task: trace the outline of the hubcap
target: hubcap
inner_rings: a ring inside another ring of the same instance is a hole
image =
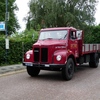
[[[72,75],[73,69],[73,65],[71,63],[68,67],[68,72],[69,76]]]

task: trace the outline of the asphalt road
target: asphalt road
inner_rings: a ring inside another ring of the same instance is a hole
[[[95,69],[87,67],[87,66],[79,68],[75,73],[73,79],[69,81],[65,81],[63,80],[60,72],[45,71],[41,71],[38,77],[33,77],[35,78],[30,77],[26,72],[26,71],[19,72],[14,74],[11,74],[0,77],[0,100],[100,100],[100,64],[99,67]]]

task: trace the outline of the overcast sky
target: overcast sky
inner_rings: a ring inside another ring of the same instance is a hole
[[[23,0],[23,2],[20,0],[16,0],[16,2],[15,2],[17,5],[19,9],[20,10],[16,12],[17,17],[20,25],[21,27],[22,28],[18,31],[23,31],[26,27],[26,25],[24,24],[26,24],[24,20],[22,19],[25,17],[26,17],[29,10],[28,3],[30,0]]]
[[[26,15],[27,17],[27,12],[29,11],[28,2],[31,0],[23,0],[23,2],[20,1],[22,0],[16,0],[16,3],[19,9],[20,10],[16,12],[16,14],[18,18],[19,23],[21,27],[20,31],[23,31],[24,30],[26,25],[24,24],[26,24],[24,20],[23,22],[23,19]],[[96,12],[95,16],[96,20],[96,24],[99,24],[100,22],[100,0],[99,3],[98,3]]]

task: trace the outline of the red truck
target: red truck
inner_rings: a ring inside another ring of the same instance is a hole
[[[62,76],[64,80],[69,80],[73,78],[74,72],[78,65],[80,65],[84,63],[89,63],[89,66],[93,68],[97,68],[99,64],[99,58],[100,48],[100,44],[84,44],[83,42],[84,34],[82,30],[77,30],[76,28],[70,27],[60,27],[56,28],[49,28],[41,29],[40,32],[39,37],[37,42],[33,44],[32,49],[32,50],[27,51],[24,56],[23,65],[26,66],[27,72],[29,75],[33,77],[38,75],[41,69],[42,70],[60,71],[62,72]]]

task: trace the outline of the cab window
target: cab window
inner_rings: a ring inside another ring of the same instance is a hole
[[[70,34],[70,39],[76,39],[76,32],[75,31],[71,31]]]

